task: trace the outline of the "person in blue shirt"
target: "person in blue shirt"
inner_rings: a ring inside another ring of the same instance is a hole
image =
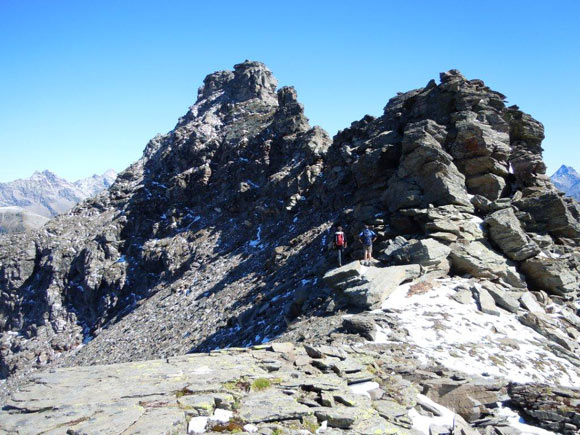
[[[359,235],[359,240],[363,246],[364,256],[363,263],[369,266],[372,259],[372,243],[376,240],[377,236],[369,227],[368,225],[365,225],[364,229]]]

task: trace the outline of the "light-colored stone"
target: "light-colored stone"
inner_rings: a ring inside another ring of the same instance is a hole
[[[529,311],[533,313],[545,313],[544,309],[538,302],[532,293],[526,291],[519,299],[522,305]]]
[[[521,261],[534,256],[540,252],[540,248],[523,230],[512,208],[506,208],[495,212],[485,218],[485,223],[488,225],[490,236],[494,243],[512,260]]]
[[[493,298],[497,306],[498,306],[510,312],[515,313],[519,310],[520,305],[517,299],[512,296],[507,292],[498,286],[491,283],[483,283],[482,285],[489,293]]]
[[[451,252],[450,257],[452,264],[452,268],[459,273],[465,273],[477,278],[495,279],[500,278],[508,284],[514,287],[521,288],[526,288],[525,284],[522,278],[513,265],[509,263],[505,258],[492,251],[489,247],[478,241],[468,242],[462,242],[458,241],[451,246]]]
[[[494,300],[487,290],[483,288],[478,286],[476,289],[477,300],[478,300],[480,310],[484,313],[492,315],[499,316],[500,313],[495,304]]]
[[[403,266],[393,266],[384,268],[374,267],[368,267],[364,271],[356,280],[352,280],[347,283],[342,283],[338,285],[345,288],[339,288],[340,293],[346,298],[351,305],[367,309],[375,309],[380,307],[385,299],[402,283],[419,277],[421,270],[419,265],[407,265]]]
[[[529,259],[522,263],[521,269],[529,283],[531,288],[535,288],[546,291],[549,293],[564,296],[578,290],[578,283],[577,279],[570,271],[566,263],[560,260],[537,256]]]

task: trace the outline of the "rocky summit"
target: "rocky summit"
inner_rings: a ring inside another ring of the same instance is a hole
[[[580,174],[573,168],[569,166],[563,165],[550,177],[553,183],[556,187],[564,192],[569,196],[577,200],[580,200]]]
[[[392,97],[380,117],[366,116],[331,138],[321,127],[311,127],[293,87],[279,87],[269,68],[258,62],[247,61],[206,77],[193,105],[168,134],[155,136],[146,146],[142,158],[121,173],[109,189],[46,223],[38,232],[0,237],[0,369],[4,407],[0,413],[0,430],[10,433],[201,433],[205,432],[466,434],[577,433],[580,429],[580,303],[580,205],[553,186],[542,160],[543,125],[515,106],[506,107],[504,95],[451,69],[421,88]],[[358,235],[366,224],[376,232],[373,261],[363,264]],[[343,225],[348,243],[341,268],[332,248],[334,225]]]

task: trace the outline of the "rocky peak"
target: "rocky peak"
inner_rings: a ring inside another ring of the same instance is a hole
[[[465,77],[463,76],[459,70],[455,69],[448,70],[450,71],[440,73],[440,79],[441,83],[444,83],[455,80],[459,80],[466,81]]]
[[[310,127],[308,120],[304,115],[304,108],[302,104],[298,102],[296,90],[292,87],[285,86],[278,91],[278,109],[275,116],[275,124],[278,131],[288,133],[300,131],[307,131]]]
[[[210,74],[204,80],[204,85],[198,90],[198,101],[201,99],[207,99],[216,94],[223,93],[234,102],[240,102],[256,98],[272,105],[277,105],[276,87],[277,89],[277,81],[270,71],[263,63],[259,62],[246,60],[242,63],[234,65],[234,71],[221,71]]]
[[[569,196],[576,199],[576,200],[580,200],[580,174],[573,168],[569,166],[562,165],[550,178],[556,187],[557,188],[564,192]]]
[[[558,188],[568,188],[580,181],[580,175],[573,167],[562,165],[551,177],[551,179],[559,184]]]

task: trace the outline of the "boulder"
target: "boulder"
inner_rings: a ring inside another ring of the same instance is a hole
[[[522,324],[531,328],[540,334],[562,347],[568,351],[578,355],[577,353],[580,348],[580,344],[569,337],[567,333],[563,332],[559,327],[558,323],[551,318],[539,313],[531,313],[529,312],[517,317]],[[580,361],[576,355],[576,365],[580,365]]]
[[[388,240],[382,244],[379,248],[379,253],[377,256],[378,259],[385,261],[393,261],[393,254],[398,251],[409,243],[406,238],[401,236],[397,236],[393,239]]]
[[[450,409],[458,414],[466,420],[470,422],[477,420],[484,414],[488,413],[486,407],[495,407],[496,403],[507,399],[505,385],[501,383],[490,383],[474,381],[468,383],[443,379],[434,379],[436,380],[426,382],[424,394],[437,403]]]
[[[473,296],[471,291],[467,289],[463,288],[459,289],[456,293],[452,295],[452,298],[456,301],[462,304],[469,304],[473,302]]]
[[[377,332],[377,327],[375,323],[371,318],[360,316],[355,316],[351,317],[345,317],[343,320],[343,327],[346,331],[360,335],[365,338],[371,341],[375,339]]]
[[[492,173],[488,173],[468,178],[466,181],[466,185],[470,193],[481,195],[489,199],[497,199],[503,192],[506,186],[506,180],[502,177]]]
[[[449,272],[450,265],[447,259],[452,249],[432,238],[427,239],[419,240],[410,242],[391,252],[391,257],[396,263],[403,264],[419,264],[425,272],[430,272],[436,271],[443,276]]]
[[[372,403],[373,408],[378,412],[381,417],[394,424],[410,429],[412,426],[412,422],[408,416],[408,410],[404,407],[398,403],[392,400],[377,400]]]
[[[456,236],[453,240],[460,238],[467,240],[481,240],[486,239],[483,230],[483,220],[473,214],[473,207],[453,205],[444,205],[444,206],[424,208],[425,209],[413,209],[401,210],[400,213],[413,218],[416,221],[423,227],[425,233],[430,237],[435,237],[433,233],[446,233]],[[440,240],[450,239],[448,235],[447,237],[437,236]]]
[[[324,275],[323,280],[325,284],[331,287],[335,287],[341,283],[349,281],[352,279],[356,279],[361,277],[365,268],[359,261],[355,261],[347,264],[341,267],[332,270],[328,272]]]
[[[454,418],[452,432],[451,430],[451,435],[480,435],[478,431],[472,428],[460,415],[456,415]]]
[[[572,214],[563,198],[559,195],[557,191],[539,187],[532,187],[524,190],[524,194],[521,199],[514,201],[514,205],[521,211],[529,213],[533,219],[527,226],[526,230],[541,233],[548,233],[554,236],[575,239],[580,239],[580,222]]]
[[[566,263],[558,259],[554,259],[543,256],[537,256],[524,261],[521,266],[521,270],[525,275],[527,281],[531,288],[544,290],[549,293],[564,296],[568,295],[574,292],[578,291],[578,282],[576,276],[573,275]]]
[[[382,268],[372,266],[368,267],[360,266],[357,261],[332,271],[328,272],[323,278],[325,283],[335,289],[339,295],[345,298],[348,304],[365,309],[376,309],[381,307],[382,303],[400,284],[419,277],[421,272],[419,265],[394,266]]]
[[[492,283],[487,282],[482,284],[482,285],[489,293],[494,300],[496,305],[510,312],[515,313],[517,312],[520,306],[518,300],[500,287]]]
[[[526,287],[521,275],[517,272],[516,268],[503,257],[493,251],[483,243],[478,241],[466,242],[468,241],[459,241],[451,245],[450,260],[451,258],[452,269],[458,273],[468,274],[474,277],[490,279],[500,279],[513,287],[522,288]]]
[[[512,208],[506,208],[495,212],[488,216],[485,221],[489,229],[489,233],[492,240],[508,258],[517,261],[522,261],[538,254],[541,250],[538,246],[523,230]]]
[[[521,295],[519,300],[526,309],[532,313],[540,313],[544,314],[545,312],[544,308],[540,305],[534,295],[528,292]]]
[[[488,291],[484,288],[475,286],[475,292],[479,308],[482,312],[488,314],[497,316],[501,315],[497,308],[495,302],[493,298]]]

